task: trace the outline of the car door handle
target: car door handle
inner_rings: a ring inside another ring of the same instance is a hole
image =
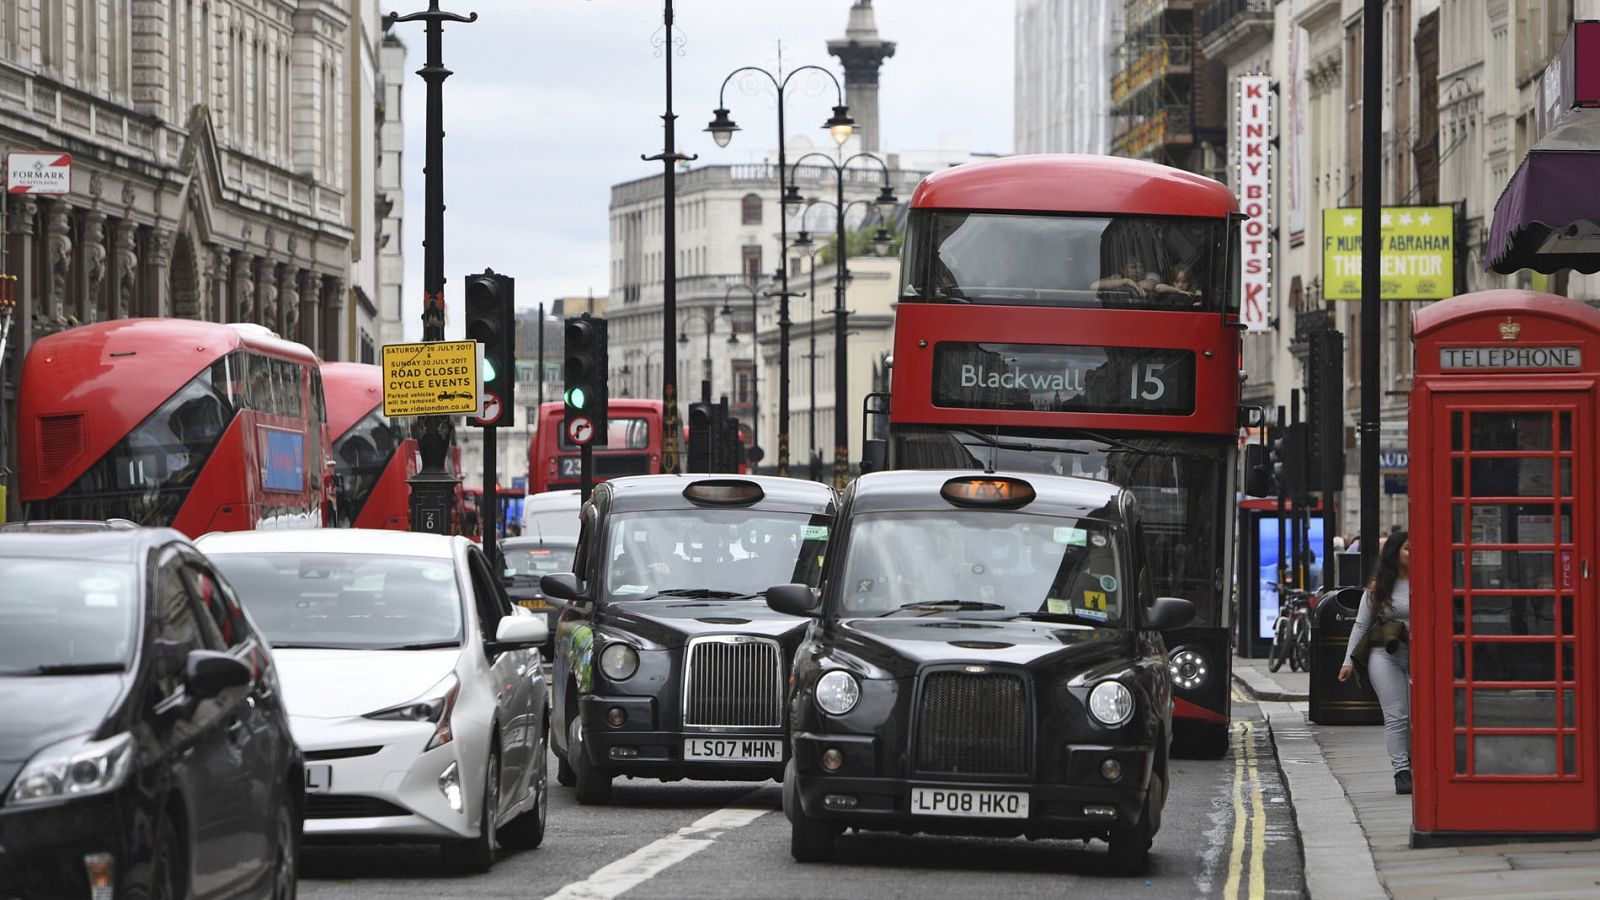
[[[233,746],[237,747],[243,744],[247,736],[246,726],[241,720],[235,719],[228,724],[226,731],[228,740]]]

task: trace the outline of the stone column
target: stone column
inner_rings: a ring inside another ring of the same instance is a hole
[[[298,285],[300,277],[300,269],[292,264],[285,264],[279,267],[280,279],[279,298],[281,310],[282,327],[280,332],[286,340],[296,340],[300,315],[300,293]]]
[[[46,268],[41,314],[58,329],[64,323],[69,286],[68,282],[73,244],[70,236],[69,207],[64,200],[51,201],[46,213]]]
[[[208,250],[212,258],[210,285],[211,304],[216,315],[216,321],[223,323],[233,321],[230,300],[230,295],[232,280],[232,255],[226,248],[214,246]]]
[[[320,289],[319,278],[311,269],[299,270],[299,289],[300,307],[298,340],[314,350],[319,346],[320,330]]]
[[[277,265],[270,258],[258,257],[256,278],[257,316],[254,320],[277,333],[279,329],[277,294]]]
[[[232,322],[252,322],[255,310],[253,277],[256,259],[250,254],[240,251],[234,251],[231,268],[233,277],[232,286],[233,291]]]
[[[137,280],[136,276],[138,260],[137,243],[137,223],[130,218],[118,219],[115,226],[112,273],[112,308],[108,312],[108,318],[126,319],[134,315],[134,299]]]
[[[107,270],[107,249],[105,239],[105,214],[97,210],[92,210],[84,215],[82,236],[84,255],[84,269],[82,281],[82,302],[78,317],[82,323],[87,324],[98,321],[105,316],[101,301]]]
[[[325,361],[335,361],[345,359],[341,338],[341,319],[344,305],[345,279],[338,276],[328,276],[323,279],[323,315],[324,321],[322,345],[319,354]]]
[[[146,262],[145,295],[141,313],[148,316],[161,317],[172,315],[170,297],[171,258],[175,240],[175,232],[154,226],[150,231],[148,246],[149,257]]]
[[[12,359],[19,364],[33,340],[38,310],[36,299],[38,295],[34,265],[34,234],[38,209],[37,201],[25,195],[9,198],[10,205],[8,231],[21,236],[21,251],[12,267],[12,274],[18,275],[14,328],[20,329],[20,334],[15,343],[17,349]],[[10,370],[15,374],[19,370],[13,365]]]

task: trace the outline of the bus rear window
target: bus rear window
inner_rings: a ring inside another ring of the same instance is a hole
[[[1217,311],[1227,295],[1226,221],[1182,218],[1064,216],[955,212],[923,212],[913,221],[902,277],[903,300],[1011,305],[1156,309],[1178,311]]]
[[[608,443],[603,446],[597,446],[597,449],[610,451],[623,450],[644,450],[649,448],[650,423],[648,419],[611,417],[608,421]],[[580,448],[567,440],[564,430],[558,430],[559,438],[559,447],[562,451],[575,452]]]

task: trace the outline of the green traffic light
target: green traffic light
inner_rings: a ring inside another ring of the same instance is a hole
[[[583,409],[586,405],[586,396],[583,389],[574,387],[567,392],[565,399],[567,405],[576,409]]]
[[[483,361],[481,373],[482,381],[486,383],[496,380],[496,371],[494,367],[493,361],[486,357]]]

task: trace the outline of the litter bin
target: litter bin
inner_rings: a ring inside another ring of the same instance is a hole
[[[1309,705],[1309,718],[1315,723],[1327,725],[1358,725],[1381,724],[1383,720],[1381,706],[1368,680],[1353,678],[1346,682],[1338,682],[1338,672],[1343,663],[1349,639],[1358,611],[1363,589],[1347,587],[1321,593],[1312,615],[1310,638],[1311,647]]]

